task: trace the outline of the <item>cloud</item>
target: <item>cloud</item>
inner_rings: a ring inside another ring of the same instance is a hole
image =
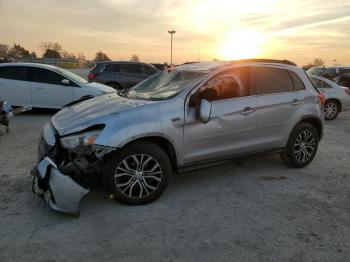
[[[266,44],[264,54],[276,57],[292,58],[301,64],[310,60],[310,56],[317,55],[331,62],[334,55],[339,56],[338,60],[350,64],[350,55],[346,48],[350,43],[350,2],[341,0],[326,1],[316,0],[245,0],[191,0],[99,0],[38,0],[34,1],[20,0],[0,0],[0,22],[1,42],[8,44],[17,42],[32,50],[38,51],[38,44],[43,41],[59,41],[66,50],[73,52],[83,52],[88,58],[92,58],[95,52],[101,49],[115,59],[128,59],[134,53],[149,60],[166,61],[169,57],[169,29],[177,30],[174,41],[174,51],[176,62],[196,60],[200,49],[202,59],[212,59],[218,55],[217,48],[228,33],[246,28],[256,30],[270,39]]]

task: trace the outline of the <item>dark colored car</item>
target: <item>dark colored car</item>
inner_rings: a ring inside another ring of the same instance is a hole
[[[135,85],[144,80],[150,76],[160,71],[160,70],[153,66],[149,64],[137,62],[116,61],[106,62],[100,62],[93,64],[87,79],[91,82],[96,82],[104,84],[112,87],[118,90],[127,89]]]
[[[337,76],[333,78],[333,81],[337,83],[338,85],[343,86],[350,88],[350,73],[346,73],[348,74],[342,74]]]
[[[350,72],[350,67],[343,67],[336,66],[332,67],[328,67],[320,76],[321,76],[328,79],[332,80],[336,77],[345,74],[349,74]]]
[[[306,71],[304,68],[303,66],[303,68],[308,74],[320,76],[327,70],[327,67],[323,67],[317,66],[316,67],[312,67],[307,69]]]

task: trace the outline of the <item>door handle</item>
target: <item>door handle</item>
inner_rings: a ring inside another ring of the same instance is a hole
[[[243,115],[248,115],[255,112],[256,110],[255,109],[250,107],[247,107],[243,109],[240,113]]]
[[[37,87],[34,89],[40,90],[47,89],[44,87]]]
[[[301,104],[304,102],[302,100],[294,99],[293,100],[290,104],[293,106],[296,106]]]

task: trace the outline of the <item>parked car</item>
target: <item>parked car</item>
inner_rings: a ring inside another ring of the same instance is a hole
[[[280,153],[283,160],[292,167],[303,168],[313,160],[323,133],[323,113],[319,93],[303,70],[287,60],[258,60],[227,62],[203,62],[184,65],[160,72],[130,89],[94,98],[60,110],[44,128],[39,148],[39,163],[33,170],[33,190],[40,195],[45,195],[50,207],[55,210],[77,214],[79,201],[89,191],[86,182],[89,177],[100,173],[109,192],[116,200],[129,204],[146,204],[159,197],[168,185],[173,170],[179,172],[227,160],[233,157],[258,153]]]
[[[336,118],[340,112],[350,110],[350,92],[348,87],[341,86],[334,82],[328,79],[319,76],[309,75],[317,89],[323,93],[325,97],[324,110],[325,120],[332,120]]]
[[[327,68],[320,76],[324,77],[325,78],[332,80],[336,77],[343,74],[350,73],[350,67],[346,67],[335,66],[331,67],[327,67]],[[308,71],[309,74],[315,74]]]
[[[77,75],[67,70],[50,65],[31,63],[4,63],[0,65],[0,96],[13,106],[29,106],[39,108],[50,108],[59,109],[71,102],[93,97],[103,94],[116,91],[112,88],[98,83],[91,83]]]
[[[327,69],[327,67],[321,66],[323,67],[319,66],[315,66],[317,67],[312,67],[309,69],[305,71],[309,74],[321,76]]]
[[[337,76],[333,78],[333,81],[339,85],[344,86],[350,88],[350,74],[348,73],[346,74],[340,74]]]
[[[153,66],[148,64],[137,62],[115,61],[110,62],[99,62],[94,64],[89,73],[88,78],[89,82],[96,82],[104,84],[112,87],[117,90],[127,89],[135,85],[144,80],[150,76],[160,71],[160,70]]]

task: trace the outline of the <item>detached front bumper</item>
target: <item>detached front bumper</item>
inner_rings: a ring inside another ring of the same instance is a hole
[[[37,166],[33,168],[32,174],[34,175],[33,184],[33,192],[38,195],[43,196],[45,200],[48,204],[49,208],[55,211],[76,215],[79,215],[79,204],[81,200],[89,191],[80,185],[67,175],[65,175],[59,171],[56,164],[48,157],[46,157],[39,162]]]

